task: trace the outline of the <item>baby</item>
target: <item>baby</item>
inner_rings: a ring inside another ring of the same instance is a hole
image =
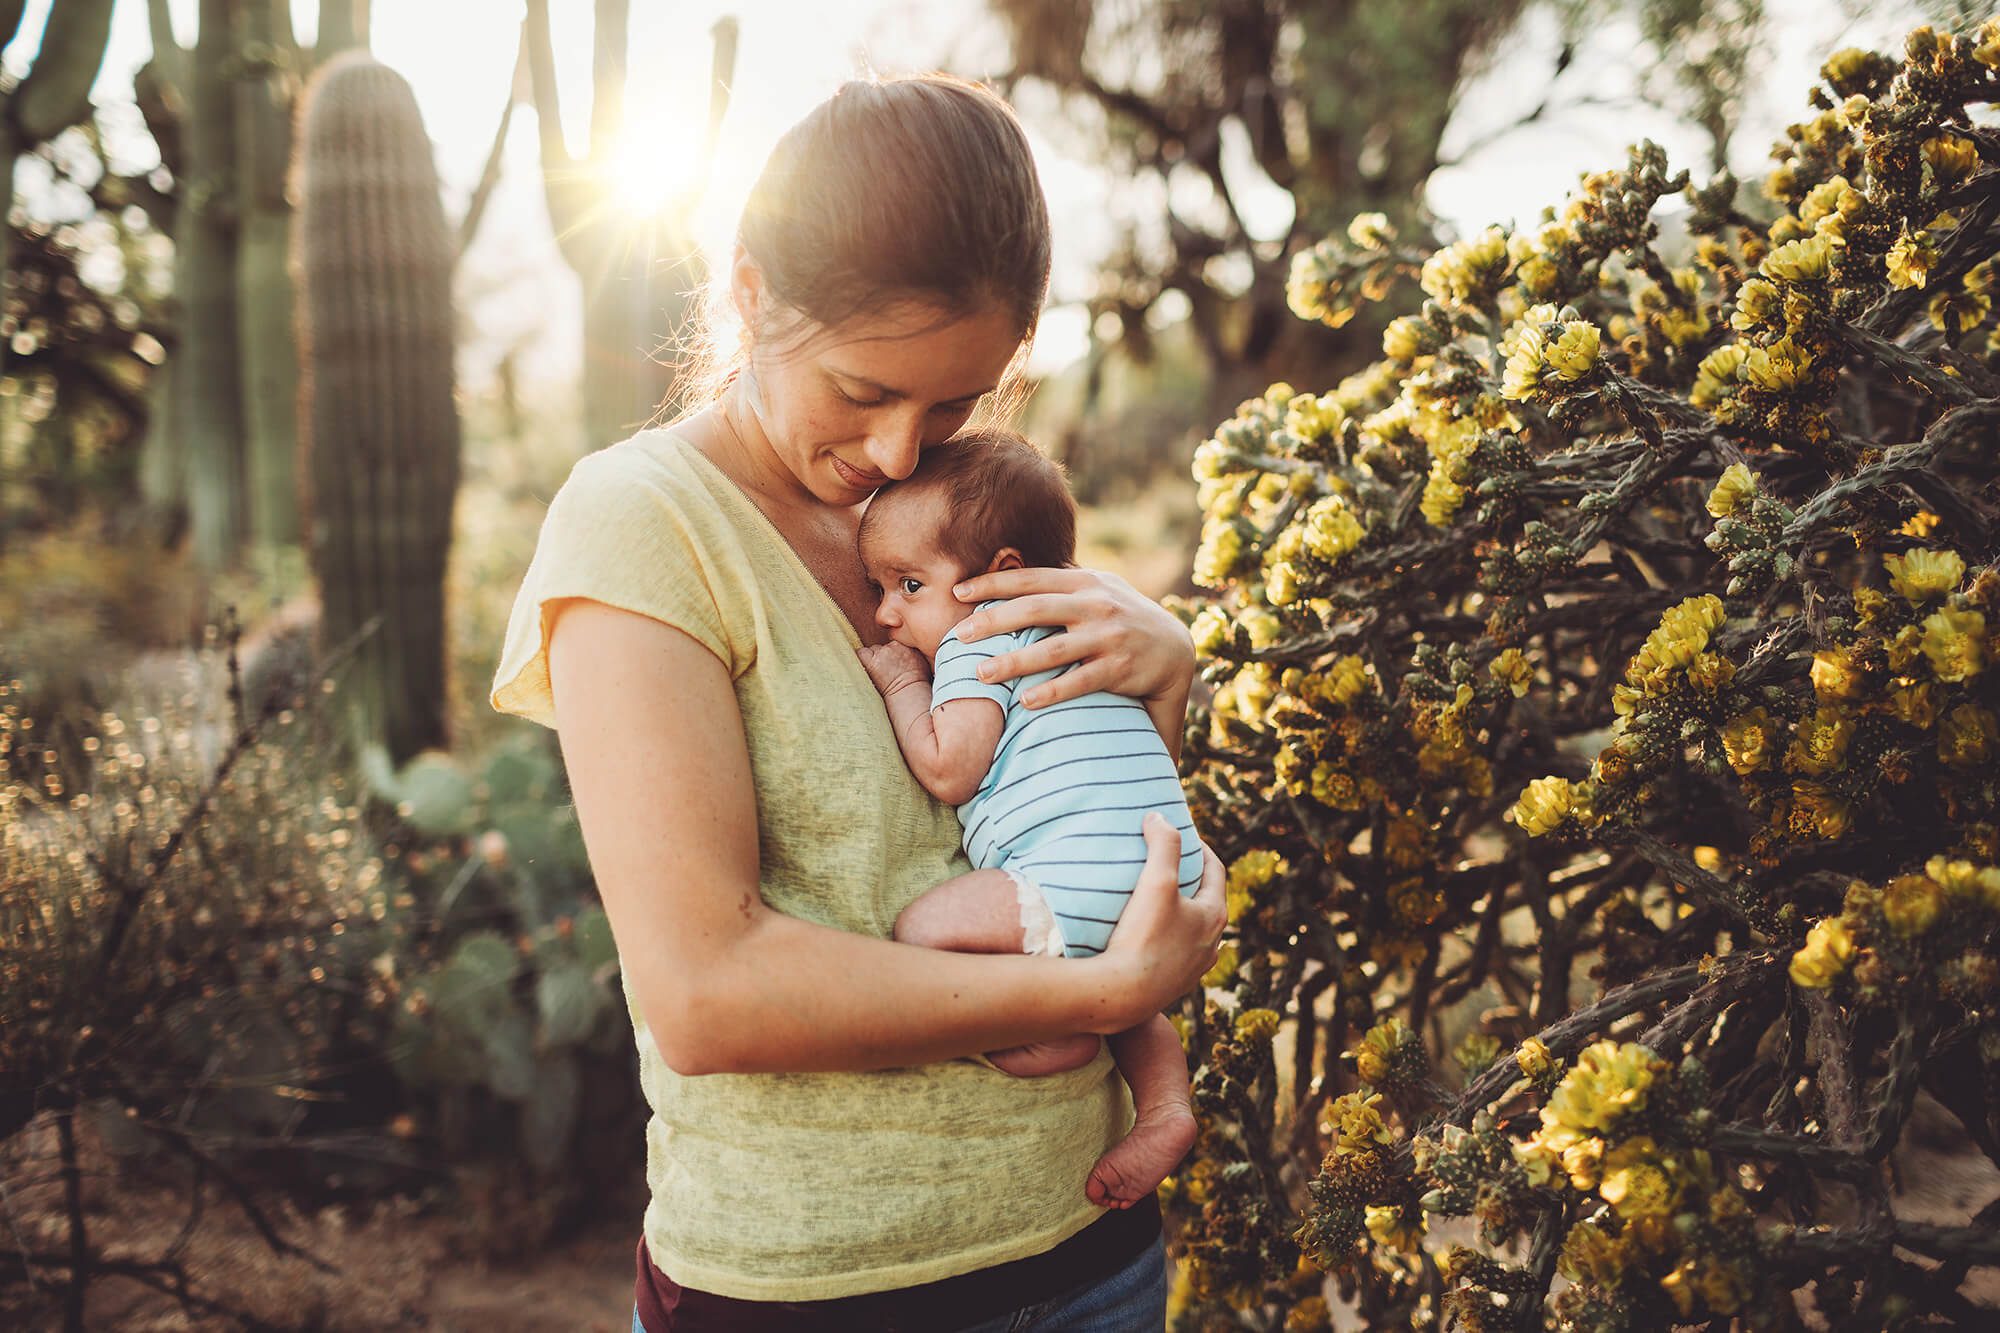
[[[1202,855],[1173,761],[1141,703],[1101,691],[1031,711],[1020,700],[1032,687],[1069,669],[1067,665],[997,684],[977,678],[980,662],[1062,631],[1044,626],[963,644],[955,628],[972,610],[951,593],[961,579],[999,569],[1073,564],[1075,506],[1059,467],[1019,436],[987,430],[925,450],[912,476],[875,492],[859,529],[859,552],[893,642],[859,650],[864,665],[882,695],[903,756],[927,791],[958,806],[966,853],[976,868],[1004,870],[1010,886],[994,893],[990,877],[960,878],[930,889],[899,914],[894,939],[943,950],[1082,956],[1101,953],[1145,862],[1142,817],[1157,810],[1181,833],[1180,892],[1192,896],[1202,876]],[[1109,1039],[1113,1057],[1132,1091],[1136,1119],[1131,1133],[1098,1161],[1086,1183],[1086,1196],[1103,1207],[1126,1208],[1154,1190],[1186,1153],[1195,1135],[1184,1053],[1171,1023],[1157,1016]],[[1074,1070],[1096,1057],[1099,1037],[1082,1033],[987,1054],[994,1066],[1019,1077]]]

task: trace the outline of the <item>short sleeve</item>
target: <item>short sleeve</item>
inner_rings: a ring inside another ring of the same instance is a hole
[[[991,635],[970,644],[959,641],[955,627],[941,642],[933,668],[932,708],[960,699],[989,699],[1005,709],[1012,700],[1017,681],[990,683],[981,681],[976,674],[981,663],[1026,643],[1025,632]]]
[[[685,484],[659,462],[628,444],[602,450],[579,461],[548,507],[533,556],[513,606],[489,701],[495,708],[553,728],[555,719],[547,656],[553,604],[569,599],[587,599],[652,618],[684,632],[714,653],[737,678],[747,666],[732,644],[724,609],[730,564],[725,525],[716,521],[697,487]]]

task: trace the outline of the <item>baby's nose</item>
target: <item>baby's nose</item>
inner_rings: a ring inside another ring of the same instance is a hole
[[[885,597],[878,605],[875,615],[876,622],[886,628],[894,628],[900,620]]]

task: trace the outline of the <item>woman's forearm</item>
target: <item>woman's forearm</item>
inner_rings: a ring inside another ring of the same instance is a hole
[[[846,932],[766,910],[669,998],[680,1049],[663,1053],[681,1074],[867,1070],[927,1063],[1087,1030],[1108,1034],[1132,1025],[1128,988],[1120,989],[1108,960],[952,953]]]
[[[1147,698],[1142,702],[1176,766],[1180,762],[1186,727],[1186,718],[1191,682],[1183,682],[1178,688],[1163,696]]]

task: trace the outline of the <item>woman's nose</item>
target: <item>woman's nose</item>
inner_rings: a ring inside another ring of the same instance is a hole
[[[924,420],[921,415],[912,414],[881,422],[870,435],[865,452],[875,470],[892,480],[906,479],[915,468],[922,447]]]

